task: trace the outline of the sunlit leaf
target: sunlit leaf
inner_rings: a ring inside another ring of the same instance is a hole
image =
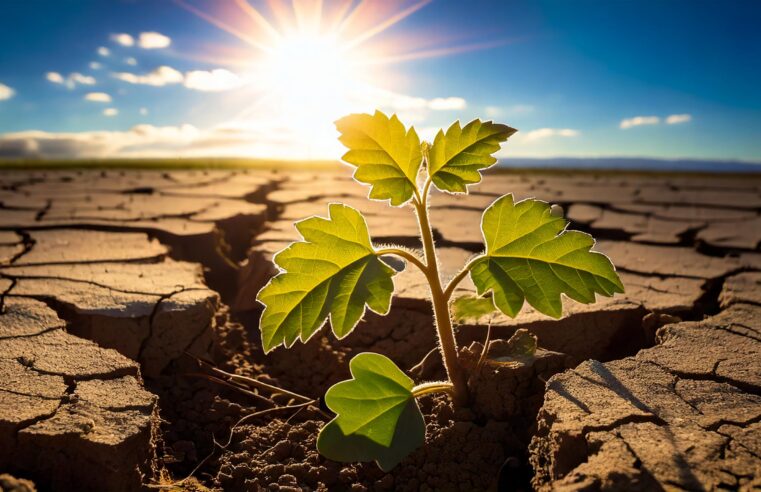
[[[363,183],[371,185],[370,198],[380,200],[389,200],[392,205],[399,206],[411,199],[416,188],[417,178],[422,159],[420,140],[413,127],[407,130],[395,115],[390,118],[380,111],[376,111],[374,115],[366,114],[352,114],[337,121],[336,126],[341,135],[338,140],[350,150],[341,158],[346,162],[356,167],[354,178]]]
[[[480,171],[493,165],[498,160],[492,155],[500,149],[500,144],[517,131],[505,125],[492,123],[491,121],[483,122],[477,119],[470,122],[461,129],[459,121],[452,124],[445,134],[441,129],[437,134],[431,147],[428,152],[428,171],[435,186],[441,190],[452,192],[467,192],[467,185],[477,183],[481,180]]]
[[[451,307],[453,317],[457,322],[476,321],[495,312],[496,308],[491,297],[483,297],[471,295],[463,295],[453,301]]]
[[[377,257],[373,249],[365,220],[358,211],[345,205],[333,203],[329,207],[329,218],[312,217],[296,223],[296,227],[304,240],[292,244],[275,256],[274,261],[283,270],[259,292],[257,298],[265,307],[260,320],[260,327],[263,347],[266,353],[279,345],[291,346],[298,337],[305,342],[323,325],[329,316],[334,334],[341,339],[352,331],[365,312],[365,305],[378,314],[388,313],[392,292],[394,270]]]
[[[486,253],[483,259],[475,263],[471,271],[471,277],[480,295],[492,290],[495,304],[504,313],[513,318],[518,314],[525,300],[538,311],[557,318],[562,315],[561,293],[581,303],[591,303],[595,301],[595,294],[610,296],[617,292],[623,292],[623,286],[610,260],[602,253],[590,251],[595,241],[590,235],[577,231],[566,231],[567,221],[560,216],[554,215],[548,203],[531,199],[515,203],[511,195],[505,195],[494,202],[484,213],[482,219],[482,229],[486,246]]]
[[[344,462],[367,461],[375,460],[384,471],[390,470],[412,451],[422,445],[425,439],[425,426],[423,417],[412,394],[414,383],[388,357],[373,353],[362,353],[351,359],[350,368],[353,379],[338,383],[330,388],[325,396],[325,404],[338,415],[321,430],[317,443],[318,451],[327,458]]]

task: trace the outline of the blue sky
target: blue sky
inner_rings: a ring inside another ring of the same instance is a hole
[[[0,4],[0,155],[95,156],[249,155],[258,157],[327,158],[340,156],[331,122],[343,111],[382,109],[397,114],[427,137],[455,119],[490,118],[509,124],[521,130],[502,151],[502,156],[623,156],[761,160],[761,3],[749,1],[613,1],[609,0],[501,1],[324,1],[321,16],[312,0],[249,0],[248,4],[268,22],[270,29],[236,1],[77,0],[56,2],[10,0]]]

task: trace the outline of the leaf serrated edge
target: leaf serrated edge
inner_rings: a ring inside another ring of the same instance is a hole
[[[331,221],[330,210],[331,206],[336,205],[349,208],[356,211],[362,218],[364,222],[370,238],[370,244],[374,255],[378,257],[377,251],[374,247],[367,222],[362,212],[350,206],[340,202],[328,202],[328,218],[317,214],[304,218],[294,222],[294,226],[299,234],[299,238],[289,243],[274,255],[271,263],[277,268],[278,272],[270,278],[266,284],[258,291],[255,300],[264,308],[260,317],[260,321],[264,314],[268,306],[259,299],[259,294],[267,288],[277,278],[282,275],[288,272],[275,261],[278,254],[284,251],[294,244],[299,243],[308,243],[296,226],[300,223],[310,219],[316,218]],[[281,345],[287,349],[295,345],[296,341],[301,341],[301,343],[306,343],[325,327],[327,324],[332,323],[332,314],[330,311],[328,315],[324,320],[306,339],[303,339],[300,334],[289,345],[284,341],[268,348],[262,344],[262,350],[266,355]],[[364,317],[368,309],[372,312],[385,317],[391,310],[391,299],[385,311],[381,312],[375,310],[371,308],[365,303],[363,303],[363,310],[360,316],[360,320]],[[339,340],[344,338],[354,331],[356,323],[354,327],[343,335],[334,334]],[[394,288],[392,295],[396,288],[394,278],[398,272],[394,272],[390,277]]]

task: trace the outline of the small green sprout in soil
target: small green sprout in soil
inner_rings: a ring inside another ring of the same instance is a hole
[[[468,406],[468,386],[459,361],[452,318],[480,317],[498,311],[514,318],[526,302],[540,312],[556,318],[562,315],[561,294],[581,303],[594,303],[596,294],[611,296],[624,288],[609,258],[591,250],[595,240],[586,233],[566,230],[567,223],[559,209],[535,198],[516,202],[510,193],[497,199],[483,212],[481,226],[486,250],[472,258],[447,284],[442,283],[428,210],[431,185],[446,193],[468,193],[468,186],[481,181],[481,171],[498,162],[493,155],[516,130],[505,125],[475,120],[461,128],[459,121],[437,134],[432,143],[421,142],[414,128],[407,129],[394,114],[391,118],[378,111],[372,114],[353,114],[336,121],[340,142],[349,149],[342,159],[355,168],[354,179],[370,186],[369,199],[389,202],[394,208],[410,205],[418,218],[423,254],[402,247],[373,245],[363,214],[350,206],[330,203],[328,218],[313,216],[294,224],[302,238],[278,253],[273,260],[281,271],[256,296],[264,306],[260,322],[263,351],[307,341],[329,320],[333,332],[340,340],[352,332],[368,309],[382,315],[388,314],[394,289],[392,256],[418,267],[428,281],[440,351],[449,380],[417,384],[384,355],[362,352],[349,361],[352,379],[338,383],[327,391],[324,402],[337,416],[322,428],[317,441],[318,451],[327,458],[343,462],[374,461],[386,472],[425,442],[425,424],[416,398],[436,392],[447,393],[455,405]],[[456,287],[469,274],[478,294],[451,299]]]

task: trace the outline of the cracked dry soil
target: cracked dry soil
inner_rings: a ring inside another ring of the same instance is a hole
[[[493,351],[520,327],[536,335],[542,348],[535,358],[509,367],[489,359],[475,372],[487,328],[482,323],[456,327],[463,365],[471,375],[474,403],[470,409],[453,409],[442,396],[421,399],[427,426],[427,443],[387,475],[372,464],[341,464],[324,460],[315,450],[316,433],[328,417],[325,408],[277,409],[294,402],[287,395],[240,391],[205,378],[194,357],[213,362],[219,368],[315,398],[348,374],[347,362],[354,354],[370,349],[390,356],[417,381],[443,377],[424,279],[409,268],[395,277],[397,295],[387,318],[369,314],[351,336],[338,342],[326,330],[307,344],[263,356],[258,344],[256,292],[273,275],[272,254],[297,238],[292,221],[327,211],[327,203],[339,200],[363,211],[375,240],[418,247],[416,224],[412,213],[365,200],[366,189],[350,180],[346,168],[314,171],[144,171],[130,170],[2,171],[0,181],[0,488],[51,490],[137,490],[162,483],[177,490],[563,490],[755,489],[761,484],[761,177],[614,173],[493,173],[467,197],[434,194],[431,212],[444,276],[451,276],[480,246],[479,213],[498,196],[511,191],[519,198],[535,197],[563,205],[575,228],[592,232],[620,271],[627,293],[586,306],[567,301],[564,318],[554,321],[527,308],[516,320],[501,316],[492,319]],[[262,409],[269,413],[229,430],[240,418]],[[463,281],[459,291],[473,291],[473,285]]]

